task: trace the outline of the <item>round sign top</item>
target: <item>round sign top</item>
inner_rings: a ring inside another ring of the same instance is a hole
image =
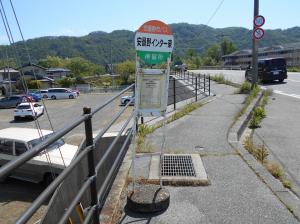
[[[265,18],[263,16],[259,15],[255,17],[254,20],[254,24],[256,27],[260,27],[264,25],[265,21]]]
[[[261,39],[264,35],[264,30],[261,28],[257,28],[253,31],[253,35],[255,39]]]
[[[137,31],[137,32],[146,33],[156,34],[165,35],[172,35],[172,31],[170,27],[168,25],[161,21],[157,20],[150,20],[143,24]]]

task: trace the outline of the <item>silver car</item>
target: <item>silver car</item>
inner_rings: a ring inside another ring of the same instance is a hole
[[[61,138],[51,145],[44,151],[25,163],[25,164],[15,170],[11,175],[12,177],[37,183],[44,181],[45,184],[49,184],[55,176],[59,175],[65,167],[69,165],[77,153],[78,147],[73,145],[67,144]],[[44,139],[47,138],[53,134],[53,132],[49,130],[40,130],[40,132],[36,129],[26,128],[8,128],[0,130],[0,166],[1,166],[10,161],[15,159],[24,152],[30,150]],[[39,137],[41,132],[44,137]],[[1,177],[2,182],[5,178]]]

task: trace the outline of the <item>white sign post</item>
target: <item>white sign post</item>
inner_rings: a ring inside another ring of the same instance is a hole
[[[165,147],[166,131],[166,114],[168,98],[169,78],[170,69],[171,53],[174,47],[174,38],[171,30],[169,26],[162,22],[157,20],[152,20],[143,24],[136,33],[135,37],[136,59],[136,80],[135,103],[135,111],[137,119],[141,116],[145,117],[162,116],[164,117],[163,128],[163,137],[160,155],[160,171],[163,161],[163,152]],[[166,69],[152,69],[152,65],[157,65],[166,63]],[[162,186],[161,175],[159,171],[160,181],[160,185]]]

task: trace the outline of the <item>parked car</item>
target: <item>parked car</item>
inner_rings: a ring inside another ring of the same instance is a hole
[[[285,78],[286,79],[287,79],[287,75],[286,60],[283,58],[269,58],[265,59],[262,59],[258,60],[258,79],[262,82],[278,80],[279,82],[283,82]],[[249,66],[246,71],[245,74],[245,79],[249,81],[253,80],[252,79],[252,67]]]
[[[20,104],[20,103],[25,102],[29,102],[27,101],[31,100],[24,95],[12,95],[14,96],[5,97],[1,99],[0,100],[0,108],[13,108]]]
[[[186,64],[184,64],[178,65],[178,64],[174,66],[175,71],[187,71],[187,67],[188,68]]]
[[[71,90],[67,88],[51,88],[47,90],[49,91],[48,92],[47,94],[48,98],[50,98],[54,100],[55,99],[73,99],[77,97],[77,93],[76,93]]]
[[[48,98],[48,94],[47,96],[48,90],[46,89],[42,90],[39,90],[34,93],[38,95],[42,98]]]
[[[41,97],[40,94],[32,93],[27,94],[32,97],[35,102],[37,102],[41,101]]]
[[[18,120],[20,118],[25,118],[29,117],[33,119],[34,119],[44,114],[44,107],[41,105],[37,103],[25,102],[27,103],[22,103],[18,105],[14,111],[14,120]]]
[[[80,91],[77,89],[70,89],[71,91],[76,93],[78,97],[80,95]]]
[[[121,105],[125,105],[128,104],[132,99],[132,103],[131,101],[130,105],[134,105],[135,100],[134,96],[125,96],[121,97],[121,103],[120,101]]]
[[[15,170],[13,172],[10,176],[16,178],[37,183],[43,181],[47,184],[53,180],[53,175],[56,176],[60,174],[65,167],[64,164],[68,166],[77,153],[78,147],[70,144],[66,144],[63,139],[59,139],[48,147],[46,150],[40,153],[30,160],[26,162],[26,164]],[[20,128],[13,127],[0,130],[0,166],[1,166],[10,161],[15,160],[18,156],[27,151],[30,150],[45,139],[51,136],[53,132],[49,130],[43,130],[39,133],[38,129],[24,128]],[[49,163],[47,156],[51,159],[51,165]],[[50,173],[50,170],[52,170],[55,173]],[[43,137],[40,137],[40,133],[42,133]],[[50,165],[51,169],[49,167]]]

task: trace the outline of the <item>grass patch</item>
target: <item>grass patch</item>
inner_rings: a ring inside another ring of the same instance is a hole
[[[245,149],[257,159],[276,179],[280,180],[284,187],[291,189],[292,185],[291,181],[287,180],[285,174],[283,167],[278,163],[273,161],[268,161],[267,156],[268,158],[269,153],[263,142],[263,145],[257,146],[254,144],[252,138],[249,136],[247,136],[244,141],[243,144]]]
[[[300,72],[300,67],[292,67],[287,69],[289,73],[290,72]]]
[[[218,84],[222,84],[229,85],[234,87],[238,87],[239,85],[232,82],[226,79],[225,79],[224,75],[220,74],[214,76],[210,76],[210,79],[218,83]]]
[[[136,151],[139,153],[149,153],[154,151],[152,146],[148,144],[146,146],[145,144],[145,140],[146,136],[152,133],[157,129],[163,126],[163,122],[158,122],[160,123],[151,126],[144,124],[139,125],[138,131],[136,137]],[[200,103],[191,103],[189,104],[184,106],[183,108],[176,112],[167,119],[166,124],[170,123],[188,114],[194,110],[197,109],[203,105]]]
[[[251,90],[251,83],[247,82],[244,82],[239,88],[236,93],[239,94],[250,94]]]

